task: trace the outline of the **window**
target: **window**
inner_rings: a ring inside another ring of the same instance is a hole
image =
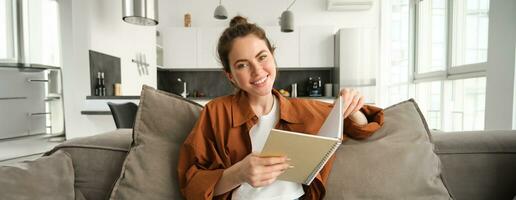
[[[420,83],[416,85],[416,98],[419,106],[421,110],[425,116],[430,129],[441,129],[441,114],[442,106],[441,108],[442,86],[442,81],[435,81],[433,82],[428,82]]]
[[[487,62],[488,28],[488,22],[489,0],[464,0],[462,1],[454,1],[454,24],[454,30],[453,34],[454,50],[453,62],[452,67],[477,63]]]
[[[417,72],[422,73],[436,71],[444,71],[446,66],[446,47],[447,43],[446,39],[447,31],[446,26],[447,28],[447,1],[443,0],[427,0],[419,2],[419,7],[417,15],[418,19],[417,39],[418,39],[417,46]]]
[[[381,29],[387,33],[382,33],[382,35],[386,35],[388,39],[383,39],[382,43],[385,43],[383,51],[386,51],[387,58],[385,64],[389,66],[380,68],[380,75],[386,78],[380,78],[381,81],[380,86],[385,86],[385,88],[380,89],[380,93],[381,98],[378,99],[380,104],[390,105],[409,98],[411,77],[410,69],[411,55],[410,46],[409,23],[411,22],[409,12],[410,9],[409,0],[392,0],[390,4],[384,4],[384,7],[389,11],[384,13],[389,14],[383,19],[382,23],[389,24],[389,30]]]
[[[13,8],[11,0],[1,0],[0,3],[0,45],[0,57],[0,61],[12,61],[15,59],[14,40],[13,13]]]
[[[453,131],[479,130],[484,128],[485,104],[485,91],[486,77],[481,77],[479,78],[474,78],[454,80],[448,82],[449,86],[447,98],[449,98],[444,102],[449,102],[450,108],[445,114],[447,121],[451,122],[446,129]]]
[[[56,66],[60,65],[60,46],[59,11],[59,6],[57,1],[53,0],[46,0],[42,1],[41,10],[41,14],[38,18],[40,17],[42,26],[41,31],[41,40],[42,44],[41,45],[42,49],[40,49],[42,59],[41,63],[47,63]]]
[[[489,0],[426,0],[422,1],[404,0],[389,0],[382,4],[382,63],[380,67],[380,106],[388,106],[409,98],[414,98],[418,104],[430,128],[436,130],[447,131],[483,130],[484,126],[486,83],[485,77],[487,52],[489,9]]]

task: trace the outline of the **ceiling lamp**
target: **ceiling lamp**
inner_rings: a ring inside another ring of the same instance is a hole
[[[123,8],[123,21],[133,24],[138,25],[150,26],[154,26],[158,24],[158,4],[157,0],[122,0]]]
[[[228,18],[227,10],[225,8],[221,3],[221,0],[219,0],[219,4],[216,8],[214,12],[214,18],[222,20],[224,20]]]
[[[281,31],[282,32],[293,32],[294,30],[295,23],[294,22],[294,16],[293,12],[289,10],[293,5],[296,1],[297,0],[294,0],[288,7],[281,15],[279,25],[280,23]]]

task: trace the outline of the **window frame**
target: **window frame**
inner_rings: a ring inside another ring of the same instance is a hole
[[[413,47],[409,47],[414,51],[414,55],[410,57],[414,60],[412,66],[412,71],[414,75],[412,79],[413,83],[417,83],[440,80],[444,81],[449,80],[463,79],[481,77],[485,77],[487,69],[487,61],[478,63],[454,66],[452,61],[454,53],[453,50],[454,46],[452,41],[453,37],[454,24],[453,18],[454,0],[447,0],[446,21],[446,53],[445,70],[436,71],[420,73],[418,71],[419,66],[418,37],[419,15],[419,2],[424,0],[410,0],[411,5],[409,9],[409,13],[413,13],[413,15],[409,14],[414,23],[410,30],[414,37],[409,41],[412,41]],[[490,10],[489,9],[488,15],[489,17]]]

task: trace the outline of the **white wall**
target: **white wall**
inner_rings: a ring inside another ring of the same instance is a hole
[[[512,128],[514,107],[515,75],[515,66],[516,24],[516,1],[512,0],[490,0],[490,7],[489,32],[487,82],[486,89],[485,130],[509,130]]]
[[[115,129],[115,125],[111,116],[80,115],[84,107],[86,96],[90,95],[89,64],[88,50],[94,50],[121,58],[121,80],[123,95],[139,95],[142,83],[156,87],[156,46],[155,27],[136,26],[122,21],[122,2],[117,0],[60,0],[60,4],[62,36],[63,74],[63,83],[65,110],[65,120],[67,139],[84,136],[88,136]],[[139,51],[147,55],[147,61],[150,65],[149,70],[149,75],[139,75],[136,65],[131,61]]]
[[[213,17],[213,13],[219,2],[215,0],[205,1],[207,0],[160,0],[159,3],[160,8],[159,12],[160,22],[158,26],[158,30],[163,27],[183,26],[183,18],[185,13],[190,13],[192,16],[192,27],[199,27],[228,26],[231,18],[238,14],[248,18],[249,21],[264,26],[278,26],[278,19],[281,14],[288,6],[293,1],[289,0],[223,0],[222,3],[228,12],[228,19],[224,20],[218,20]],[[374,5],[372,9],[366,11],[342,12],[326,11],[327,0],[299,0],[291,8],[295,16],[295,23],[297,26],[314,25],[333,25],[336,29],[346,27],[378,27],[379,17],[379,4],[378,0],[374,0]]]

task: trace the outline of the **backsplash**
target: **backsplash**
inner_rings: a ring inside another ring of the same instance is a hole
[[[89,50],[90,74],[90,82],[91,96],[95,96],[95,87],[97,84],[97,80],[98,72],[103,72],[105,77],[104,78],[106,90],[105,96],[114,96],[113,85],[116,83],[121,83],[121,72],[120,70],[121,66],[120,62],[120,58],[91,50]]]
[[[187,82],[187,91],[189,97],[199,97],[199,95],[210,98],[231,94],[234,90],[234,88],[226,78],[223,71],[182,71],[166,70],[160,69],[157,73],[157,81],[158,89],[174,93],[180,95],[183,91],[183,83],[178,81],[178,78]],[[307,88],[308,84],[308,77],[321,77],[322,84],[333,82],[333,69],[323,68],[325,69],[306,69],[300,70],[294,69],[280,70],[276,78],[274,88],[278,89],[284,89],[290,92],[292,83],[297,83],[298,91],[298,96],[308,96]]]

